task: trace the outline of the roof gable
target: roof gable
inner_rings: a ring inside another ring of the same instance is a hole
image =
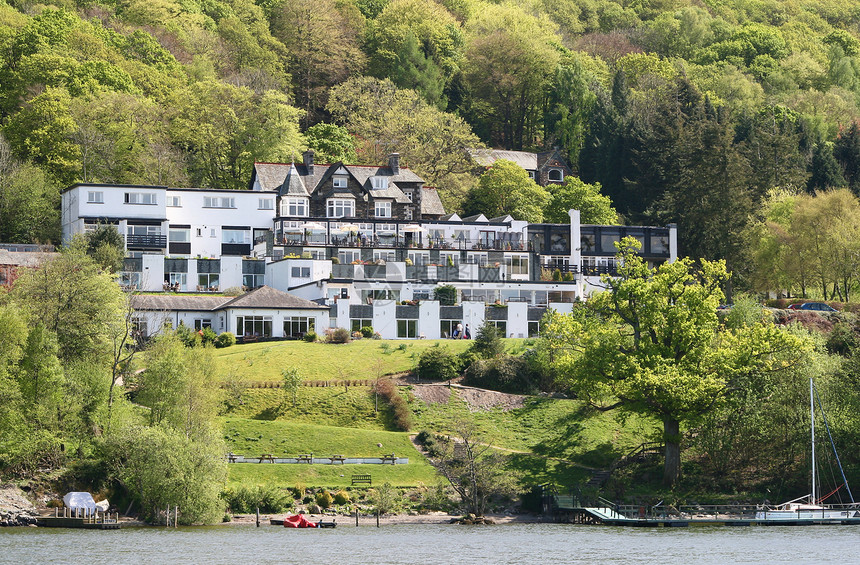
[[[262,286],[230,300],[217,309],[240,308],[283,309],[323,309],[327,308],[316,303],[267,286]]]

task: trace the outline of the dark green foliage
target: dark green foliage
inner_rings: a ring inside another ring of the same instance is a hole
[[[351,164],[357,161],[355,140],[346,128],[332,124],[321,123],[310,127],[304,132],[309,148],[315,151],[315,161],[322,163],[335,163],[340,162]],[[336,264],[337,257],[333,257],[332,262]]]
[[[303,340],[306,342],[312,343],[316,341],[318,337],[318,336],[315,331],[311,330],[310,330],[304,335]]]
[[[372,338],[374,334],[374,330],[373,330],[372,326],[363,326],[359,330],[363,338]]]
[[[833,144],[828,142],[823,142],[816,145],[813,154],[810,166],[810,176],[807,186],[807,191],[812,192],[845,186],[845,181],[840,167],[833,153]]]
[[[229,347],[235,345],[236,341],[235,335],[231,332],[224,332],[218,335],[214,343],[216,348],[220,348]]]
[[[415,371],[417,377],[422,380],[437,381],[449,380],[458,376],[461,366],[459,358],[449,350],[449,348],[440,344],[437,344],[423,351],[419,358]]]
[[[125,252],[125,244],[123,236],[118,232],[115,226],[108,224],[99,224],[94,231],[86,232],[87,249],[87,253],[104,269],[111,273],[116,273],[121,269]]]
[[[496,326],[485,322],[478,330],[475,335],[473,343],[469,351],[482,359],[492,359],[504,354],[504,345],[502,341],[500,333]]]
[[[324,510],[329,508],[332,504],[333,500],[331,493],[327,490],[323,490],[315,494],[315,500],[317,505]]]
[[[860,337],[853,326],[846,322],[837,322],[833,327],[827,338],[827,350],[831,353],[846,357],[852,356],[860,343]]]
[[[202,334],[201,339],[203,345],[214,345],[219,336],[210,327],[206,327],[201,330]]]
[[[392,418],[394,427],[401,431],[408,431],[411,427],[412,423],[411,418],[411,412],[402,396],[399,393],[397,385],[389,379],[377,379],[374,389],[377,394],[383,397],[393,410]]]
[[[221,494],[230,512],[243,514],[254,513],[258,508],[261,513],[282,513],[293,508],[293,499],[289,492],[279,488],[265,485],[248,485],[242,484],[236,487],[227,489]]]
[[[434,290],[434,300],[440,301],[440,305],[447,306],[452,306],[457,302],[458,294],[458,290],[453,285],[442,285],[436,287]]]
[[[325,339],[326,343],[336,344],[340,344],[349,343],[351,340],[350,332],[344,328],[335,328],[326,330],[326,337]]]
[[[202,341],[201,335],[195,330],[181,323],[180,322],[175,331],[176,335],[186,347],[193,347],[201,345]]]

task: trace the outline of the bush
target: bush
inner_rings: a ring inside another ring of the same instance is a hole
[[[421,353],[415,371],[417,377],[424,380],[437,381],[448,380],[457,377],[462,366],[460,360],[456,355],[452,353],[448,347],[437,343],[432,347],[426,349]]]
[[[217,338],[218,337],[214,330],[211,329],[211,327],[206,327],[201,330],[201,336],[202,344],[205,345],[210,344],[214,345]]]
[[[504,353],[504,345],[498,330],[494,325],[485,322],[478,330],[470,350],[481,358],[488,359],[496,357]]]
[[[374,334],[374,330],[373,330],[372,326],[363,326],[359,330],[363,338],[372,338]]]
[[[344,328],[330,328],[326,330],[326,343],[338,344],[342,344],[349,343],[351,340],[350,332]]]
[[[846,322],[837,322],[833,327],[827,339],[826,346],[828,351],[833,354],[837,354],[848,358],[860,344],[860,339],[852,326]]]
[[[316,341],[317,341],[318,337],[317,333],[312,330],[307,331],[302,339],[306,342],[312,343]]]
[[[330,492],[324,490],[315,494],[315,500],[318,506],[324,510],[329,508],[332,504],[333,498]]]
[[[375,509],[381,514],[385,514],[393,511],[397,509],[399,497],[399,493],[393,488],[391,484],[386,482],[386,483],[369,491],[368,496],[369,500]]]
[[[234,334],[230,332],[225,332],[218,335],[214,343],[216,348],[224,348],[232,346],[236,344],[236,338]]]
[[[411,427],[412,423],[411,418],[411,412],[402,396],[398,393],[397,386],[389,379],[381,379],[376,381],[375,388],[375,392],[383,397],[391,407],[393,411],[393,423],[396,428],[402,431],[408,431]]]
[[[186,347],[192,347],[199,346],[202,341],[200,334],[193,329],[181,323],[176,328],[175,332],[178,337]]]
[[[333,500],[335,504],[340,506],[348,504],[352,501],[351,500],[348,492],[344,490],[340,490],[334,495]]]
[[[337,257],[332,257],[331,260],[332,264],[335,265],[339,265],[340,263],[339,258]]]
[[[254,513],[258,507],[262,513],[281,513],[292,508],[292,497],[289,492],[276,487],[265,485],[243,485],[233,488],[228,488],[221,494],[231,513]]]
[[[493,359],[479,359],[472,363],[465,371],[464,384],[481,388],[516,394],[531,394],[540,391],[540,371],[534,371],[527,358],[504,355]]]
[[[455,305],[458,294],[456,287],[449,285],[441,285],[443,286],[436,287],[434,291],[434,300],[440,301],[440,305]]]

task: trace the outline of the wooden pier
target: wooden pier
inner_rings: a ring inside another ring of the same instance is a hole
[[[42,527],[69,528],[107,530],[116,530],[121,529],[118,513],[108,513],[98,512],[87,514],[67,508],[63,508],[63,515],[59,515],[59,509],[55,509],[55,515],[42,517],[38,518],[36,522],[37,526]]]

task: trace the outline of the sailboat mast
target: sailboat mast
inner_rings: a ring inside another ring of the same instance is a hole
[[[817,504],[816,479],[816,468],[815,445],[815,426],[814,403],[814,387],[812,378],[810,378],[810,405],[811,427],[811,448],[812,470],[812,483],[811,504]]]

